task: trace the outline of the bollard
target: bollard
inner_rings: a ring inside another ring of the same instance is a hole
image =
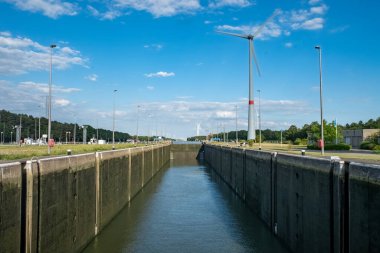
[[[260,148],[259,146],[259,150],[262,150],[261,146]]]
[[[304,156],[305,156],[305,150],[301,150],[301,155]]]
[[[71,155],[72,154],[72,150],[70,149],[67,150],[67,155]]]
[[[115,146],[112,146],[112,150],[115,150]]]

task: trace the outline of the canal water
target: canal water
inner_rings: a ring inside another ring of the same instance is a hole
[[[84,251],[85,253],[100,252],[139,252],[144,253],[155,252],[189,252],[194,253],[201,252],[210,253],[215,252],[219,253],[248,252],[288,252],[283,246],[272,234],[262,221],[257,219],[254,215],[245,205],[219,178],[215,173],[204,165],[194,163],[190,165],[173,165],[169,168],[160,171],[146,187],[132,200],[131,204],[123,209],[119,214],[88,246]]]

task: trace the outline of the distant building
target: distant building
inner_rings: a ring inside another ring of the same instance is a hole
[[[350,145],[354,148],[359,148],[361,143],[365,140],[372,135],[377,133],[380,132],[380,129],[359,129],[357,130],[343,130],[343,135],[345,143]]]

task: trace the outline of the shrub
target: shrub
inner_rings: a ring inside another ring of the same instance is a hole
[[[326,144],[325,146],[325,150],[350,150],[351,148],[351,146],[347,144],[343,143],[339,143],[341,144]],[[308,145],[307,148],[313,150],[320,150],[320,148],[316,145]]]
[[[250,148],[251,147],[253,146],[254,140],[249,140],[247,141]]]
[[[368,141],[365,141],[361,143],[360,148],[361,149],[369,150],[373,150],[375,148],[376,144],[372,142]]]
[[[294,142],[294,145],[300,145],[302,141],[301,140],[300,138],[296,138]]]

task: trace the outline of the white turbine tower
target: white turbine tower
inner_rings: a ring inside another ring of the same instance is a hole
[[[256,56],[254,50],[254,45],[253,41],[262,31],[267,24],[277,15],[279,11],[277,10],[252,34],[244,35],[231,33],[227,32],[217,31],[219,33],[232,36],[239,37],[244,39],[248,39],[249,43],[249,94],[248,127],[248,135],[247,140],[252,140],[256,139],[256,136],[254,122],[254,90],[253,86],[252,63],[252,56],[255,63],[259,76],[261,75],[260,70]]]
[[[196,132],[196,136],[200,136],[200,131],[201,127],[200,123],[197,123]]]

